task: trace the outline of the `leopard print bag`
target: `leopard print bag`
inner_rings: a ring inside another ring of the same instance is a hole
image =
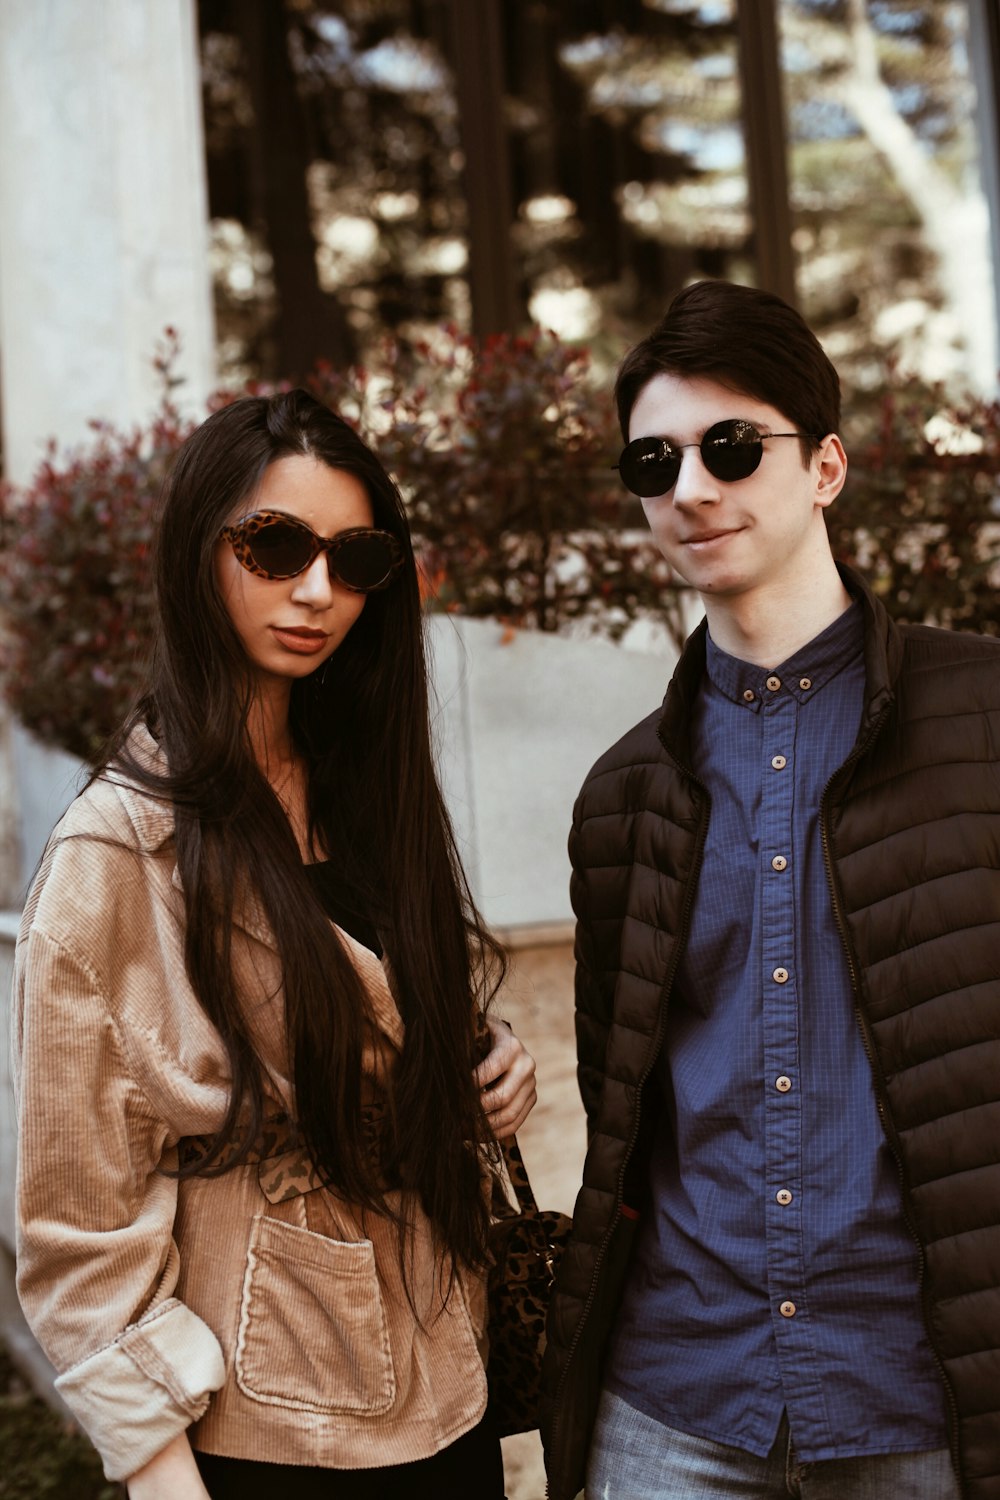
[[[556,1270],[572,1226],[572,1219],[559,1211],[538,1209],[516,1140],[503,1143],[501,1149],[516,1206],[510,1202],[499,1186],[495,1189],[490,1240],[492,1263],[488,1276],[489,1315],[488,1320],[489,1351],[487,1368],[490,1413],[501,1437],[537,1428],[541,1364],[546,1342],[546,1313]]]

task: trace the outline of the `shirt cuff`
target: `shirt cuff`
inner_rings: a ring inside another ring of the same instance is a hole
[[[181,1432],[203,1415],[212,1393],[225,1383],[225,1367],[220,1344],[207,1325],[178,1299],[168,1299],[125,1330],[112,1343],[65,1372],[54,1384],[100,1454],[109,1480],[125,1480],[151,1460]]]

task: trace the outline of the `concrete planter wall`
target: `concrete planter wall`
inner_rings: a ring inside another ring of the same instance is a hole
[[[436,725],[442,781],[472,888],[486,920],[497,928],[522,930],[570,923],[569,865],[566,847],[574,799],[589,767],[618,737],[660,704],[674,663],[670,656],[627,651],[600,639],[577,641],[531,631],[508,631],[496,622],[433,615],[429,622],[429,640],[440,711]]]
[[[26,891],[42,853],[50,831],[86,781],[87,770],[77,758],[63,751],[41,743],[20,724],[14,723],[12,735],[15,786],[17,791],[16,828],[22,882]]]

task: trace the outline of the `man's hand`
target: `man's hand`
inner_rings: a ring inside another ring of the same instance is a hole
[[[185,1430],[126,1482],[129,1500],[211,1500],[199,1472]]]
[[[536,1062],[505,1023],[488,1017],[487,1022],[492,1038],[492,1048],[475,1072],[476,1081],[482,1092],[483,1105],[487,1120],[495,1137],[500,1140],[514,1136],[534,1106],[537,1098],[535,1083]]]

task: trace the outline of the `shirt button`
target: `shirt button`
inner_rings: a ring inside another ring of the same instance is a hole
[[[773,970],[772,977],[775,982],[779,984],[785,984],[790,976],[788,970],[783,967],[778,967]]]
[[[784,769],[787,763],[786,757],[780,754],[773,757],[772,756],[771,765],[773,769],[778,770]]]
[[[792,1080],[786,1075],[780,1075],[775,1081],[775,1087],[779,1092],[786,1093],[792,1089]]]
[[[755,700],[755,693],[750,689],[745,689],[742,695],[745,702],[750,703]]]
[[[766,686],[770,691],[775,692],[781,687],[781,680],[777,676],[773,675],[766,678]]]
[[[784,871],[787,867],[788,862],[786,857],[782,855],[777,855],[772,858],[771,864],[773,869],[778,872]]]
[[[812,685],[811,679],[807,677],[802,677],[799,682],[799,686],[802,691],[808,691]]]
[[[777,1191],[775,1196],[778,1204],[786,1206],[792,1203],[793,1199],[793,1195],[790,1190],[782,1188]]]
[[[796,1312],[796,1305],[791,1300],[785,1300],[779,1304],[779,1310],[782,1316],[789,1319],[795,1316]]]

